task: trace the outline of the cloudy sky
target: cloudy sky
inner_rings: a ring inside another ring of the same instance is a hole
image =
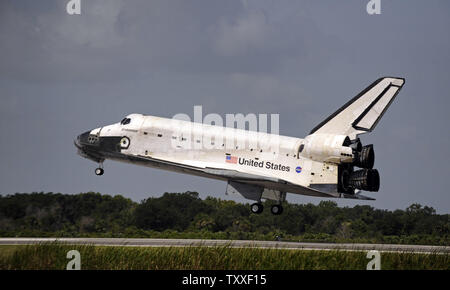
[[[67,15],[66,0],[45,1],[3,0],[0,4],[0,127],[1,133],[0,194],[37,191],[71,193],[90,191],[123,195],[137,201],[166,192],[198,191],[202,197],[211,196],[224,198],[226,184],[222,182],[114,162],[105,162],[105,176],[94,176],[96,164],[77,155],[72,142],[76,135],[89,129],[116,122],[132,112],[168,117],[181,113],[193,115],[193,105],[203,105],[203,114],[254,113],[280,114],[280,134],[303,138],[318,123],[380,76],[406,77],[406,84],[373,133],[362,137],[363,144],[375,143],[376,166],[380,171],[382,184],[379,193],[369,193],[378,200],[370,202],[338,200],[339,205],[369,204],[377,208],[403,209],[415,202],[431,206],[441,213],[450,213],[450,195],[448,190],[450,145],[449,133],[450,73],[450,2],[445,0],[417,1],[407,0],[381,0],[381,15],[370,15],[365,11],[368,0],[312,1],[163,0],[159,1],[129,0],[81,0],[81,15]],[[322,199],[290,195],[288,200],[297,203],[318,202]]]

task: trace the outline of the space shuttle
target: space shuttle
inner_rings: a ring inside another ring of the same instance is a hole
[[[262,200],[274,200],[270,213],[278,215],[284,211],[282,205],[288,193],[327,198],[347,198],[365,200],[374,200],[374,198],[362,195],[361,191],[377,192],[380,186],[380,178],[378,170],[374,168],[375,155],[373,144],[364,145],[360,139],[360,135],[372,132],[405,83],[404,78],[384,77],[377,80],[312,129],[305,138],[299,138],[232,128],[139,114],[130,114],[119,122],[88,131],[76,137],[74,143],[78,150],[78,154],[99,164],[94,173],[100,176],[104,174],[103,162],[107,159],[226,181],[226,194],[236,194],[253,201],[249,209],[257,215],[263,211]]]

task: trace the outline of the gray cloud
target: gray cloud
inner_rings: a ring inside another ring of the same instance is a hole
[[[63,1],[47,1],[48,10],[40,8],[41,2],[28,1],[27,5],[17,5],[11,1],[4,2],[0,31],[8,41],[0,43],[2,66],[1,75],[11,78],[35,80],[82,81],[147,77],[162,71],[191,74],[195,73],[272,72],[280,69],[292,62],[302,65],[302,61],[308,61],[306,53],[314,45],[316,52],[320,45],[306,41],[303,33],[314,33],[317,42],[325,42],[326,38],[304,13],[296,14],[290,13],[283,18],[270,10],[277,8],[270,2],[253,2],[244,6],[241,1],[194,1],[188,4],[184,1],[134,1],[130,2],[97,0],[82,2],[82,16],[67,16]],[[329,53],[321,52],[320,58],[329,59]],[[320,60],[315,66],[323,65]]]

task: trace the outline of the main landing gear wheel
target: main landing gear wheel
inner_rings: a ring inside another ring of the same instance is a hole
[[[283,211],[283,207],[280,205],[273,205],[271,208],[271,213],[275,215],[280,215]]]
[[[260,214],[263,210],[263,205],[260,203],[255,203],[251,205],[251,212],[256,214]]]
[[[99,167],[100,168],[96,168],[95,170],[95,174],[98,176],[100,176],[104,174],[104,169]]]

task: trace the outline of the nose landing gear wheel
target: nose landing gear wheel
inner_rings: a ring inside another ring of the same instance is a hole
[[[260,214],[263,210],[263,205],[260,203],[255,203],[251,205],[251,212],[256,214]]]
[[[280,205],[273,205],[271,208],[271,213],[275,215],[280,215],[283,211],[283,207]]]
[[[100,176],[104,174],[104,169],[99,167],[100,168],[96,168],[95,170],[95,174],[98,176]]]

